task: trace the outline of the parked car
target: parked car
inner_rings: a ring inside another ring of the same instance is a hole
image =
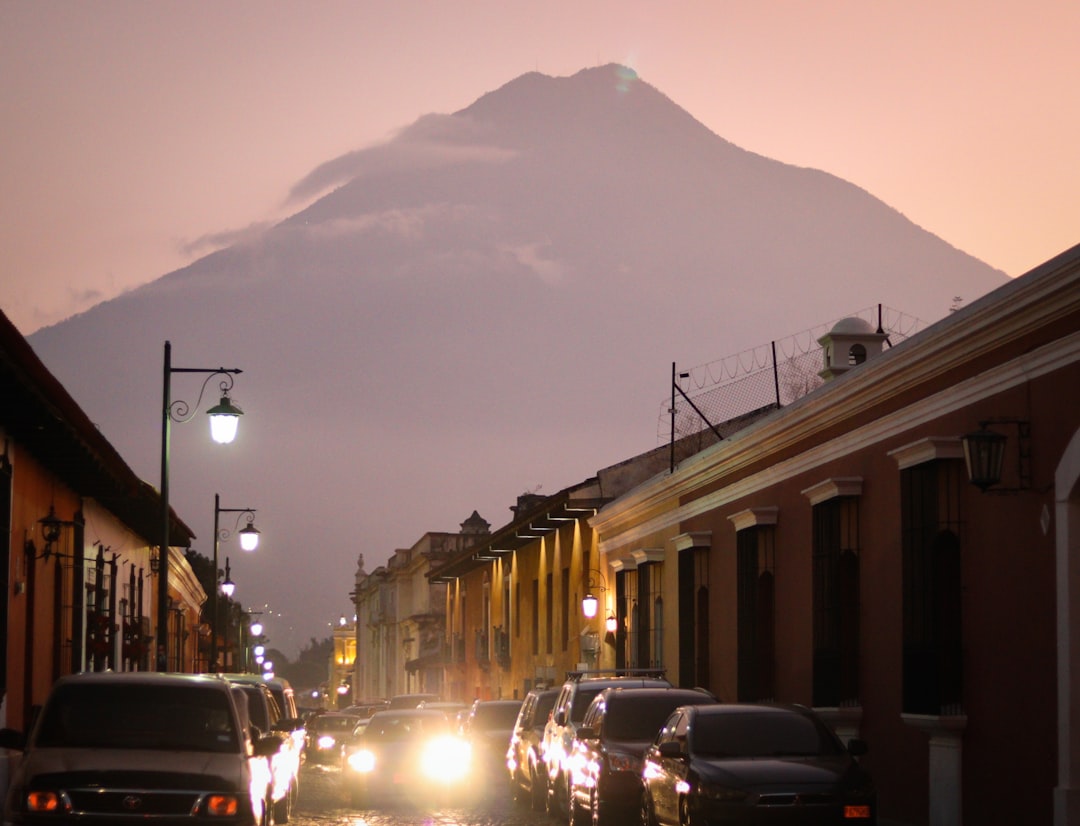
[[[270,758],[281,748],[280,736],[253,737],[242,708],[243,698],[235,698],[228,682],[211,677],[143,672],[100,672],[63,676],[54,684],[29,735],[9,729],[0,730],[0,747],[24,752],[10,781],[4,809],[4,822],[15,824],[115,823],[120,822],[216,823],[225,826],[264,826],[272,822]]]
[[[362,718],[349,714],[334,712],[329,712],[315,716],[310,720],[306,727],[304,755],[306,761],[325,765],[340,765],[343,746],[352,736],[357,724]]]
[[[418,708],[422,702],[436,702],[442,700],[438,694],[428,693],[409,693],[392,696],[387,704],[387,709],[399,709]]]
[[[270,762],[273,778],[273,819],[275,823],[287,823],[299,794],[300,769],[302,754],[302,747],[294,736],[294,732],[299,725],[299,721],[285,718],[269,687],[260,681],[228,681],[247,696],[250,721],[263,735],[277,736],[281,741],[281,748],[271,757]]]
[[[649,826],[678,826],[698,822],[733,824],[766,823],[875,824],[877,819],[876,793],[870,776],[854,758],[866,752],[865,742],[851,739],[846,747],[817,715],[806,707],[757,704],[719,704],[681,708],[671,714],[645,755],[641,822]]]
[[[462,702],[448,701],[437,701],[427,700],[421,702],[417,707],[423,709],[432,709],[441,710],[447,717],[456,732],[459,728],[470,708],[468,704]]]
[[[295,742],[296,749],[302,751],[304,747],[304,720],[297,706],[294,691],[287,680],[277,677],[267,678],[261,675],[245,673],[230,673],[221,675],[232,682],[251,683],[262,683],[268,687],[279,707],[283,718],[279,724],[281,730],[289,730]]]
[[[547,809],[563,817],[568,817],[568,802],[569,776],[566,763],[578,727],[594,697],[605,688],[622,686],[627,687],[671,687],[670,682],[665,679],[661,670],[625,670],[606,672],[568,672],[550,717],[545,726],[542,745],[542,755],[548,780]]]
[[[515,723],[523,703],[522,699],[501,699],[497,700],[475,700],[472,705],[462,725],[462,735],[470,746],[473,777],[496,778],[501,781],[505,767],[506,756]]]
[[[379,711],[370,718],[352,746],[341,776],[343,788],[354,806],[364,807],[387,798],[404,798],[423,799],[442,798],[454,791],[469,770],[468,745],[452,733],[450,724],[442,711],[411,708]]]
[[[681,706],[713,704],[719,702],[713,695],[701,689],[663,688],[607,688],[594,698],[577,730],[570,760],[569,787],[569,821],[572,826],[611,826],[636,820],[641,812],[643,755],[671,713]]]
[[[365,719],[369,717],[377,711],[385,709],[388,705],[388,701],[380,699],[378,700],[363,700],[359,702],[341,709],[342,713],[348,714]]]
[[[519,801],[528,800],[534,810],[543,811],[546,805],[547,785],[546,776],[541,757],[541,749],[544,727],[559,694],[559,688],[535,689],[528,692],[523,702],[516,720],[506,756],[506,764],[509,771],[512,794]]]

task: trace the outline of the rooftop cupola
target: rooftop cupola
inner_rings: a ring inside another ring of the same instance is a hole
[[[876,330],[868,321],[858,317],[849,317],[840,320],[833,327],[830,332],[818,339],[823,348],[824,366],[818,375],[827,380],[834,378],[881,353],[886,334],[881,329]]]

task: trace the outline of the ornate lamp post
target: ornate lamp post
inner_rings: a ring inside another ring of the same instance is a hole
[[[168,587],[170,534],[169,477],[171,422],[184,423],[194,416],[187,403],[181,400],[174,403],[171,397],[171,377],[173,373],[198,373],[207,375],[195,407],[199,407],[208,382],[215,376],[222,376],[220,403],[207,411],[210,417],[212,438],[219,443],[229,443],[235,438],[239,416],[243,413],[229,401],[228,392],[233,385],[233,375],[241,373],[241,369],[211,368],[173,368],[171,361],[171,342],[164,343],[160,497],[161,503],[161,529],[160,536],[157,605],[157,670],[168,670],[169,654],[169,591]]]
[[[210,665],[211,670],[216,670],[218,650],[218,557],[220,541],[229,539],[233,533],[228,528],[219,528],[219,518],[221,513],[238,513],[236,524],[238,526],[242,516],[247,515],[247,524],[237,532],[235,525],[233,530],[239,534],[242,549],[249,552],[257,548],[260,532],[254,527],[254,518],[255,510],[251,508],[220,508],[220,495],[215,493],[214,508],[214,534],[213,557],[214,586],[211,595],[211,632]],[[220,585],[227,598],[232,596],[235,586],[226,570],[226,580]]]

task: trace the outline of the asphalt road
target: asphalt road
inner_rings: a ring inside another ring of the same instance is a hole
[[[376,809],[356,809],[350,806],[348,798],[339,787],[340,774],[338,769],[306,764],[302,769],[299,801],[290,820],[290,826],[427,826],[553,826],[555,820],[543,813],[535,813],[513,802],[505,785],[497,784],[491,789],[473,788],[473,801],[467,806],[443,807],[435,805],[427,806],[423,802],[403,803]]]

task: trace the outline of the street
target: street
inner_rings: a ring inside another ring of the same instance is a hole
[[[359,810],[350,808],[347,797],[339,790],[339,771],[335,768],[306,764],[302,770],[299,800],[290,822],[294,826],[548,826],[554,822],[547,814],[531,812],[526,806],[515,805],[506,786],[501,786],[472,806],[464,807],[431,808],[415,804],[403,804],[377,809]]]

